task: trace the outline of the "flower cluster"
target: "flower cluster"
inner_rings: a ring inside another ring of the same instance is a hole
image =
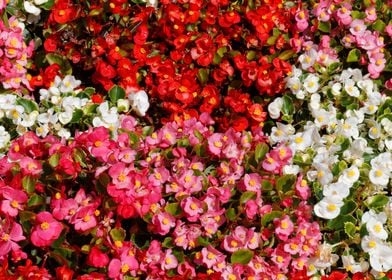
[[[0,1],[0,279],[16,279],[218,279],[290,279],[327,280],[392,279],[392,83],[391,74],[392,2],[377,0],[321,0],[307,1],[265,0],[176,0],[28,0]]]

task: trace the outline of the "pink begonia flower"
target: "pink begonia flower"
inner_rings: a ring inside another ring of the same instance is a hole
[[[298,254],[302,246],[302,242],[300,238],[292,238],[294,239],[287,240],[285,244],[284,245],[284,251],[292,255],[294,255]]]
[[[295,185],[295,189],[296,193],[301,199],[306,200],[310,197],[311,193],[311,191],[307,181],[304,179],[302,174],[301,173],[298,177],[298,178]]]
[[[308,21],[308,12],[304,10],[298,10],[295,16],[296,24],[296,26],[298,30],[298,31],[302,32],[303,31],[309,26]]]
[[[33,244],[38,247],[50,246],[60,235],[63,228],[62,224],[53,218],[52,214],[46,211],[39,213],[36,217],[36,224],[33,229],[31,235],[31,240]]]
[[[159,133],[161,136],[161,142],[159,143],[159,147],[163,148],[167,148],[176,143],[177,139],[177,129],[169,126],[165,126],[159,132]]]
[[[29,157],[24,157],[20,160],[19,164],[23,175],[29,175],[36,176],[41,174],[43,169],[42,168],[42,164],[37,160],[35,160]]]
[[[357,37],[363,35],[366,29],[367,29],[366,25],[365,25],[363,20],[357,19],[356,19],[352,21],[350,25],[350,30],[351,34],[352,34]]]
[[[8,187],[3,187],[5,188],[1,188],[1,192],[4,199],[6,199],[1,202],[0,210],[5,214],[12,217],[16,217],[18,214],[19,210],[23,210],[22,204],[26,203],[28,199],[28,198],[27,194],[23,191]]]
[[[149,177],[149,181],[150,181],[152,185],[156,186],[160,186],[164,184],[169,178],[170,174],[168,170],[166,168],[162,167],[157,167],[159,168],[154,169],[153,174],[152,173]]]
[[[168,213],[164,212],[160,212],[160,213],[154,215],[152,219],[152,223],[154,226],[154,228],[155,232],[161,235],[165,235],[171,231],[169,230],[175,226],[175,218],[171,215]]]
[[[92,247],[89,253],[87,260],[87,264],[92,266],[94,267],[101,268],[106,267],[109,262],[109,258],[107,254],[103,253],[97,246],[93,246],[95,247]]]
[[[134,117],[125,115],[122,115],[121,118],[120,123],[121,121],[121,128],[124,129],[131,131],[134,131],[135,128],[137,123],[136,119]]]
[[[278,248],[276,248],[272,253],[271,258],[274,263],[281,269],[284,268],[288,268],[289,263],[291,259],[291,255]]]
[[[307,260],[309,260],[305,257],[301,257],[299,258],[293,259],[291,263],[291,266],[295,269],[300,271],[304,269],[307,263]]]
[[[194,197],[187,197],[181,201],[181,206],[187,218],[190,222],[196,222],[204,211],[203,209],[203,205],[201,201]]]
[[[88,206],[78,209],[78,210],[74,216],[70,219],[70,223],[74,225],[76,231],[83,232],[87,231],[93,228],[97,225],[97,222],[96,217],[94,212],[95,210],[96,209],[90,206]]]
[[[294,225],[289,216],[285,215],[280,219],[275,219],[274,221],[275,229],[275,233],[278,237],[281,240],[285,241],[287,240],[289,235],[293,232],[294,228]]]
[[[125,255],[123,254],[120,259],[115,258],[110,261],[108,269],[108,276],[111,278],[116,278],[116,280],[119,276],[121,280],[124,275],[130,274],[132,276],[136,276],[137,269],[139,268],[139,264],[134,256]]]
[[[351,11],[351,5],[347,4],[343,4],[343,6],[339,9],[338,10],[336,14],[338,22],[339,23],[344,25],[348,25],[352,22]]]
[[[177,259],[173,254],[171,249],[167,249],[163,257],[163,261],[161,263],[161,269],[166,271],[172,269],[176,268],[178,264],[178,260]]]
[[[256,215],[258,212],[259,208],[255,200],[251,199],[252,200],[248,200],[245,204],[245,212],[248,219],[254,219]]]
[[[261,178],[259,174],[255,173],[251,173],[249,174],[245,174],[244,177],[244,183],[246,191],[253,191],[257,193],[259,193],[261,190]]]
[[[20,241],[27,239],[23,235],[23,231],[21,225],[13,221],[11,226],[9,222],[5,222],[5,226],[3,221],[2,226],[0,228],[0,259],[2,259],[2,257],[7,255],[11,250],[16,252],[20,250],[20,246],[16,242]]]
[[[223,135],[220,133],[213,133],[208,139],[208,150],[214,155],[219,156],[223,147],[224,143],[223,142]]]
[[[388,24],[385,28],[385,32],[390,36],[388,37],[392,37],[392,24]]]
[[[377,14],[376,10],[374,6],[370,6],[365,10],[366,16],[365,21],[370,22],[374,22],[377,18]]]
[[[266,157],[265,158],[262,163],[262,167],[267,171],[269,171],[275,173],[279,173],[279,171],[281,167],[281,162],[277,159],[272,156],[275,154],[267,153]]]
[[[225,257],[225,255],[210,245],[206,246],[208,247],[204,247],[201,251],[202,260],[201,258],[201,260],[203,264],[207,266],[209,268],[211,268],[218,263],[224,261]]]

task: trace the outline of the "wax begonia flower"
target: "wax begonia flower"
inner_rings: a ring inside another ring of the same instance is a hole
[[[343,205],[344,204],[342,200],[334,199],[333,199],[329,197],[325,197],[314,206],[314,210],[317,216],[326,219],[332,219],[336,218],[339,214],[340,213],[340,209]]]
[[[19,190],[8,187],[3,187],[5,188],[1,188],[3,198],[5,199],[1,201],[1,205],[0,208],[2,212],[9,216],[14,217],[18,215],[19,210],[23,210],[23,204],[27,202],[28,198],[28,197],[24,191]]]
[[[30,2],[28,1],[24,1],[24,8],[26,11],[27,12],[36,16],[39,16],[41,12],[41,10]]]
[[[98,268],[102,267],[106,267],[109,262],[109,258],[107,254],[103,253],[97,246],[93,246],[95,247],[92,247],[89,253],[87,261],[88,264]]]
[[[36,224],[33,229],[30,237],[32,242],[34,246],[41,247],[50,246],[60,235],[63,228],[62,224],[53,218],[52,214],[46,211],[39,213],[36,217]]]
[[[146,113],[150,105],[149,103],[148,96],[146,92],[142,90],[140,90],[136,92],[132,92],[128,94],[128,98],[130,102],[131,108],[135,111],[137,115],[141,116],[145,116]]]

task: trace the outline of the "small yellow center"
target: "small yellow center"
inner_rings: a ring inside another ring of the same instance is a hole
[[[40,226],[42,230],[48,230],[50,228],[50,224],[47,222],[42,222]]]
[[[332,212],[336,210],[337,208],[338,207],[334,204],[328,204],[327,209],[329,212]]]
[[[125,265],[122,265],[121,270],[122,273],[124,274],[128,272],[129,270],[129,266],[127,264],[123,264]]]
[[[14,199],[11,203],[11,206],[14,208],[18,208],[19,207],[19,203],[15,200]]]

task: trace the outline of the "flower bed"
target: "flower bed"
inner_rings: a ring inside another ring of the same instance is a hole
[[[0,275],[2,279],[372,279],[392,279],[392,182],[392,126],[391,3],[377,0],[353,1],[229,1],[75,0],[0,1],[0,83]]]

